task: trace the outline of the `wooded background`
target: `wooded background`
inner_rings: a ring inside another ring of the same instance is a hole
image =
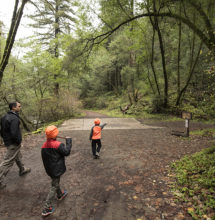
[[[39,126],[40,121],[47,122],[73,116],[83,108],[105,108],[109,110],[120,109],[132,114],[140,114],[144,111],[150,113],[166,113],[179,115],[183,111],[191,111],[196,118],[209,119],[214,117],[215,107],[214,87],[215,81],[215,0],[209,0],[90,0],[86,1],[58,0],[14,0],[14,10],[10,30],[5,32],[4,24],[0,20],[0,76],[1,116],[8,108],[8,102],[15,100],[21,101],[23,107],[21,116],[27,127],[31,129],[33,120]],[[22,20],[25,4],[32,4],[36,12],[29,16],[32,20],[30,27],[35,32],[34,36],[19,41],[15,41],[16,32]],[[21,58],[13,55],[13,50],[21,49],[28,51]]]

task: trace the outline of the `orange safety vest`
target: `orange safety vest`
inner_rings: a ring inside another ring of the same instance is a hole
[[[101,130],[102,130],[100,126],[94,126],[93,131],[92,139],[94,140],[99,139],[101,139]]]

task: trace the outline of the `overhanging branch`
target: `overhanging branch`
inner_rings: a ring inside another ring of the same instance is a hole
[[[215,43],[213,40],[214,39],[209,38],[205,35],[201,29],[200,29],[188,19],[183,17],[179,15],[168,12],[160,13],[156,13],[148,12],[150,13],[146,13],[135,16],[128,19],[121,23],[117,26],[111,30],[108,31],[95,37],[88,39],[87,40],[86,49],[91,44],[99,44],[111,35],[116,31],[126,24],[143,17],[157,16],[158,17],[167,17],[174,18],[178,20],[179,20],[185,24],[196,33],[203,42],[208,48],[209,49],[213,49],[213,46]]]

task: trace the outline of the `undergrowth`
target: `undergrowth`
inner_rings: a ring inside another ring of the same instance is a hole
[[[42,124],[44,125],[42,126],[36,130],[29,133],[29,132],[24,134],[24,136],[33,134],[37,134],[42,132],[46,130],[44,129],[48,126],[53,125],[58,126],[62,124],[65,120],[66,119],[64,119],[60,120],[54,122]]]
[[[202,136],[206,136],[210,137],[215,138],[215,128],[208,128],[204,129],[192,131],[189,133],[192,135]]]
[[[110,110],[108,109],[96,110],[95,109],[93,110],[103,114],[113,117],[126,118],[135,118],[150,119],[166,121],[178,121],[182,120],[182,119],[173,115],[165,114],[150,114],[144,111],[137,114],[129,113],[123,114],[120,110],[116,109]]]
[[[190,156],[186,156],[179,161],[174,162],[172,165],[171,176],[175,177],[175,181],[172,186],[173,188],[173,192],[179,200],[187,203],[188,207],[187,212],[195,219],[208,219],[215,220],[215,146],[208,148],[203,150]]]

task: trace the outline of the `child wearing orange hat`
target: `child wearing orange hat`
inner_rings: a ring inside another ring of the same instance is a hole
[[[100,122],[101,122],[99,118],[97,118],[94,120],[94,124],[95,124],[91,129],[90,135],[89,139],[91,140],[92,152],[94,159],[98,159],[99,157],[99,153],[102,146],[101,141],[101,131],[104,127],[105,125],[106,127],[107,123],[105,123],[101,125],[100,126]]]
[[[52,125],[47,127],[45,131],[47,139],[47,140],[43,145],[41,151],[42,158],[43,162],[46,172],[51,178],[52,179],[50,192],[49,193],[46,199],[44,208],[42,212],[42,216],[47,216],[54,212],[54,208],[52,204],[55,197],[57,193],[57,198],[58,200],[62,200],[67,194],[67,190],[61,191],[59,183],[60,183],[60,178],[62,174],[66,171],[65,160],[65,156],[68,156],[70,153],[72,145],[72,140],[70,137],[66,137],[66,145],[56,140],[59,132],[56,126]]]

